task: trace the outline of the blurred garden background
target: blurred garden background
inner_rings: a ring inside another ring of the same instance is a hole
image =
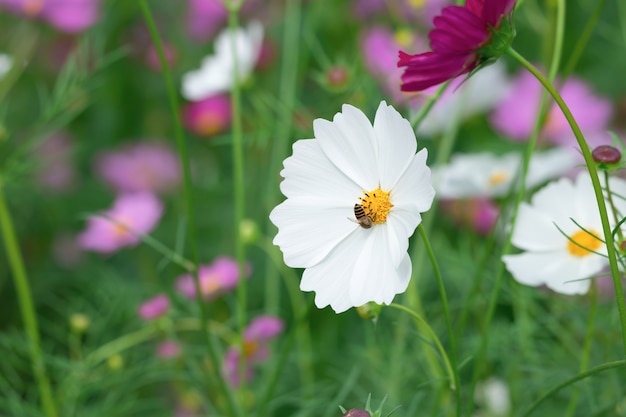
[[[454,2],[443,0],[223,0],[0,0],[0,169],[2,240],[0,255],[0,415],[9,417],[184,416],[342,416],[340,407],[364,409],[369,395],[373,411],[384,401],[380,415],[409,416],[626,416],[626,355],[615,285],[606,266],[573,295],[546,285],[523,285],[504,266],[501,255],[520,252],[510,244],[510,212],[551,180],[576,177],[586,166],[572,132],[555,105],[540,113],[542,86],[510,55],[466,78],[462,75],[441,91],[436,87],[417,93],[402,92],[398,51],[414,54],[428,51],[433,18]],[[422,214],[422,226],[442,272],[446,304],[424,241],[416,231],[409,242],[412,270],[409,288],[393,300],[414,313],[384,306],[381,311],[317,309],[313,293],[299,290],[302,269],[288,268],[273,240],[277,232],[268,215],[282,201],[280,173],[295,141],[314,138],[313,120],[332,120],[345,103],[358,107],[371,121],[383,99],[414,125],[418,149],[427,148],[436,196],[430,210]],[[626,127],[626,5],[623,0],[518,0],[511,18],[516,30],[513,48],[547,74],[556,71],[554,80],[592,149],[607,144],[621,150]],[[528,148],[532,154],[525,191],[514,181]],[[235,68],[228,58],[234,44],[238,53]],[[459,386],[454,386],[447,360],[451,360]],[[618,168],[611,175],[625,177]]]

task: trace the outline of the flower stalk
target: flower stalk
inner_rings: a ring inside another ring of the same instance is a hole
[[[28,336],[31,364],[42,404],[42,409],[47,417],[54,417],[58,416],[57,410],[43,358],[37,319],[29,282],[10,213],[5,199],[3,178],[0,176],[0,224],[7,257],[11,268],[23,322]]]
[[[602,188],[600,183],[597,169],[590,150],[580,129],[570,110],[558,92],[543,74],[522,56],[510,47],[506,52],[523,65],[528,71],[532,73],[553,98],[563,113],[570,126],[579,146],[587,167],[594,191],[602,224],[602,226],[615,292],[615,296],[620,318],[622,341],[624,354],[626,357],[626,306],[617,260],[616,250]]]

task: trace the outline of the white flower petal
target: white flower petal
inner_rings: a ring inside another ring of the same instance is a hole
[[[342,108],[342,112],[336,114],[332,122],[322,119],[316,119],[313,124],[315,137],[319,142],[324,152],[334,165],[362,188],[362,190],[369,191],[375,189],[379,186],[376,144],[374,130],[369,120],[359,109],[346,104]]]
[[[370,230],[359,228],[336,246],[323,261],[312,267],[308,268],[304,271],[300,285],[301,291],[315,291],[315,303],[318,308],[323,308],[329,304],[337,314],[355,306],[350,298],[350,281],[358,256],[361,252],[366,240],[366,234]]]
[[[575,202],[577,191],[569,178],[562,178],[549,184],[537,192],[533,197],[531,201],[531,205],[538,210],[554,221],[565,233],[569,234],[577,228],[571,221],[570,217],[576,218],[578,208]]]
[[[281,192],[288,198],[305,199],[315,206],[334,207],[347,207],[352,209],[362,191],[360,187],[333,165],[323,152],[320,145],[316,140],[299,140],[293,144],[293,155],[284,161],[284,168],[280,173],[285,179],[280,185]]]
[[[398,208],[412,210],[416,212],[424,212],[430,209],[435,195],[435,191],[432,185],[430,169],[426,165],[427,153],[427,149],[423,149],[416,154],[413,160],[391,191],[390,199],[393,205]]]
[[[381,304],[390,304],[397,292],[397,288],[401,288],[408,278],[406,276],[400,277],[399,272],[407,273],[404,264],[401,269],[394,266],[390,252],[384,228],[373,227],[368,235],[355,264],[350,283],[350,297],[353,305],[358,306],[372,301]]]
[[[518,211],[516,226],[512,239],[512,243],[517,247],[524,250],[541,251],[561,250],[567,246],[568,240],[558,229],[551,219],[542,212],[523,202]]]
[[[280,229],[272,242],[281,248],[284,255],[284,261],[288,266],[305,268],[313,266],[323,260],[333,249],[336,245],[355,229],[361,227],[347,219],[354,216],[349,207],[328,208],[312,207],[289,199],[276,207],[270,214],[270,220]]]
[[[380,187],[384,190],[388,190],[392,189],[398,180],[413,160],[417,147],[415,134],[408,120],[404,119],[392,106],[388,106],[383,100],[380,104],[375,116],[374,127],[378,148],[380,180]]]

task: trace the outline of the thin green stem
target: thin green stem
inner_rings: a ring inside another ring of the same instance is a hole
[[[576,382],[607,370],[626,366],[626,360],[621,360],[619,361],[609,362],[593,368],[585,372],[579,374],[557,385],[546,392],[539,398],[523,413],[521,417],[527,417],[547,399],[560,390]]]
[[[151,12],[146,0],[138,0],[153,42],[157,51],[167,92],[170,109],[174,125],[174,130],[177,147],[183,170],[183,191],[187,223],[188,241],[192,256],[192,263],[197,266],[199,258],[197,244],[195,213],[189,157],[179,112],[178,98],[169,67],[164,52],[162,43]],[[193,274],[196,290],[196,301],[200,311],[203,333],[205,339],[210,361],[213,369],[219,369],[219,360],[214,343],[213,337],[208,330],[208,314],[206,304],[203,300],[197,268]],[[216,377],[218,388],[227,400],[227,406],[231,416],[240,415],[238,404],[234,399],[232,391],[221,377]]]
[[[567,78],[572,73],[576,66],[592,35],[604,8],[607,0],[597,0],[596,6],[587,23],[574,49],[571,53],[562,73],[563,78]]]
[[[605,240],[615,292],[616,301],[620,318],[622,341],[624,354],[626,357],[626,306],[624,298],[624,294],[621,282],[615,247],[602,188],[599,179],[596,165],[592,157],[591,152],[577,123],[568,107],[558,92],[548,80],[530,63],[512,48],[509,48],[508,53],[522,64],[526,69],[532,73],[550,94],[554,99],[566,118],[575,136],[585,161],[593,187],[595,196],[597,202]]]
[[[440,354],[447,372],[450,386],[453,391],[457,385],[458,387],[458,377],[450,361],[450,359],[439,339],[430,325],[418,314],[409,308],[399,304],[392,303],[388,306],[407,313],[413,317],[418,325],[417,327],[418,331],[426,331],[427,335],[435,345]]]
[[[11,268],[23,322],[28,338],[31,364],[41,400],[44,413],[48,417],[56,417],[58,414],[44,362],[36,314],[29,283],[26,271],[14,228],[12,219],[5,199],[3,178],[0,176],[0,222],[6,254]]]
[[[450,356],[452,360],[453,368],[453,374],[452,389],[454,389],[456,394],[456,400],[457,416],[461,417],[461,391],[459,382],[459,378],[457,370],[456,351],[456,346],[454,332],[452,326],[446,292],[439,266],[429,240],[421,224],[417,227],[431,262],[439,290],[442,303],[450,347]]]
[[[579,373],[583,373],[587,370],[589,363],[591,350],[591,346],[595,330],[595,320],[597,309],[597,288],[592,284],[590,292],[591,302],[583,349],[580,362]],[[574,417],[580,393],[577,388],[571,396],[570,401],[566,415],[568,417]]]
[[[417,129],[421,123],[426,117],[430,111],[437,101],[449,86],[450,82],[446,82],[441,85],[433,95],[429,97],[426,103],[421,107],[415,118],[410,122],[414,129]]]

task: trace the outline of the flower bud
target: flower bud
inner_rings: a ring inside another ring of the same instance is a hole
[[[592,150],[592,157],[595,162],[601,164],[611,165],[616,164],[621,161],[621,154],[620,150],[612,146],[608,145],[601,145]]]
[[[356,307],[356,310],[360,317],[367,320],[376,320],[380,313],[381,309],[381,305],[377,304],[374,302],[369,302],[369,303]]]
[[[109,368],[110,369],[116,371],[122,369],[124,365],[124,361],[121,355],[117,354],[114,354],[107,359],[107,364]]]
[[[360,409],[351,409],[344,413],[342,417],[371,417],[371,415],[368,411]]]
[[[259,238],[260,234],[257,224],[253,220],[249,219],[243,219],[239,226],[239,233],[240,237],[244,243],[249,244],[256,242]]]
[[[326,81],[329,87],[335,89],[339,89],[345,87],[349,80],[349,72],[345,67],[338,65],[329,68],[326,72]]]
[[[75,313],[70,316],[70,327],[73,332],[80,334],[82,334],[86,332],[90,326],[90,320],[88,316],[84,314],[80,313]]]

